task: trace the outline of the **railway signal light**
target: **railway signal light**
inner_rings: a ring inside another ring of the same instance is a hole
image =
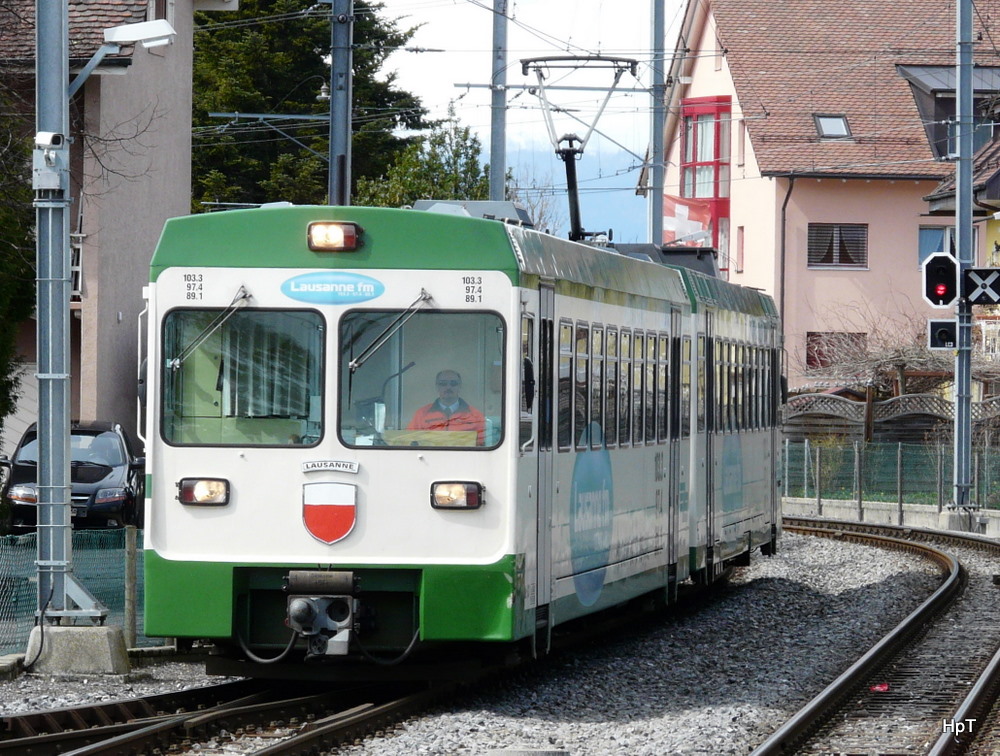
[[[955,320],[930,320],[928,323],[928,348],[932,350],[954,350],[957,346],[957,324]]]
[[[937,253],[927,257],[922,266],[923,280],[923,297],[932,307],[951,307],[959,297],[959,288],[958,263],[949,253]]]

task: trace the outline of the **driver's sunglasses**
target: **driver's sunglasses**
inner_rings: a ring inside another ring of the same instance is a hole
[[[443,387],[449,386],[454,387],[460,385],[461,382],[457,380],[438,380],[437,383],[438,386]]]

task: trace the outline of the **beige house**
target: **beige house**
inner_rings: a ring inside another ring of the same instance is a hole
[[[762,0],[690,0],[669,71],[665,194],[698,200],[711,216],[711,242],[719,251],[721,267],[730,280],[773,293],[784,320],[787,370],[791,389],[830,388],[834,383],[825,372],[835,344],[855,340],[870,343],[897,332],[903,339],[925,330],[927,318],[952,318],[953,312],[929,307],[922,298],[921,261],[932,252],[949,250],[953,234],[953,209],[926,201],[953,172],[955,28],[955,4],[926,0],[897,4],[855,0],[834,4],[813,0],[779,3]],[[1000,93],[1000,74],[993,41],[1000,38],[1000,0],[977,2],[975,96],[978,104]],[[991,139],[990,117],[976,133],[977,148]],[[977,235],[989,243],[996,234],[978,222]],[[997,208],[976,207],[983,222]],[[979,265],[991,264],[981,253]]]
[[[158,47],[125,46],[119,54],[106,57],[70,102],[72,141],[71,222],[73,267],[72,336],[72,418],[83,420],[116,420],[135,432],[137,408],[138,318],[142,309],[141,289],[148,280],[148,263],[165,219],[190,211],[192,32],[194,10],[235,10],[238,0],[70,0],[70,80],[103,44],[103,29],[165,17],[178,33],[172,44]],[[30,92],[34,75],[34,0],[4,3],[5,30],[17,23],[17,31],[0,38],[1,75]],[[27,363],[21,404],[16,416],[8,419],[1,441],[4,453],[10,451],[25,426],[37,418],[37,386],[34,377],[35,321],[25,322],[18,345]]]

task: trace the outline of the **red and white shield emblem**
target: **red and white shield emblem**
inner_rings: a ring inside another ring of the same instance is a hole
[[[308,532],[317,539],[327,544],[332,544],[346,537],[352,531],[356,521],[356,485],[325,482],[303,484],[303,521]]]

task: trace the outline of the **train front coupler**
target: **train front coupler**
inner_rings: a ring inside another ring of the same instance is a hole
[[[288,594],[286,624],[308,643],[306,658],[347,656],[352,639],[359,629],[359,601],[357,597],[358,582],[351,571],[332,571],[292,570],[285,578],[284,591]]]

